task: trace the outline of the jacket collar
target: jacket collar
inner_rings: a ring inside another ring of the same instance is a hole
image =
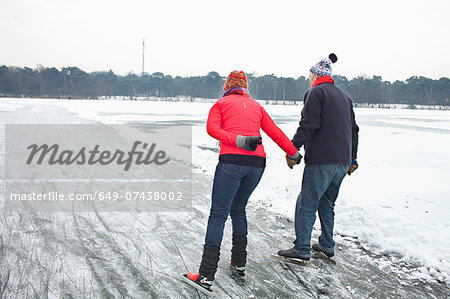
[[[312,87],[314,87],[320,84],[325,83],[335,83],[334,79],[330,76],[321,76],[323,77],[319,77],[314,83]]]

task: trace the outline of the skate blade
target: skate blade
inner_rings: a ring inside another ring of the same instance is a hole
[[[214,291],[210,290],[207,289],[201,286],[189,279],[186,275],[187,274],[183,274],[183,281],[195,288],[206,295],[214,299],[215,295]]]
[[[270,257],[277,260],[286,262],[296,264],[302,266],[308,267],[314,269],[315,269],[315,266],[312,264],[306,261],[298,259],[294,259],[272,254],[271,253]]]
[[[230,270],[232,274],[240,277],[245,277],[246,273],[245,275],[245,271],[241,271],[237,270],[231,265],[230,266]]]
[[[321,258],[327,260],[332,263],[336,265],[337,264],[335,260],[335,259],[331,258],[333,257],[328,257],[325,253],[317,251],[313,249],[312,248],[313,253],[314,253]]]

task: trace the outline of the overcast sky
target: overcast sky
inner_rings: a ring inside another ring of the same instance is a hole
[[[145,71],[151,73],[159,71],[165,74],[186,76],[203,75],[215,70],[224,77],[235,68],[260,75],[271,74],[288,77],[308,76],[309,67],[332,52],[336,53],[339,60],[334,66],[333,73],[352,78],[358,75],[380,75],[385,81],[404,80],[415,74],[431,78],[450,77],[450,0],[399,1],[395,0],[361,1],[276,1],[162,0],[155,1],[73,0],[0,0],[0,64],[35,68],[37,64],[60,69],[66,66],[76,66],[88,72],[113,70],[116,74],[123,75],[129,72],[140,73],[142,68],[142,38],[146,39],[145,62]]]

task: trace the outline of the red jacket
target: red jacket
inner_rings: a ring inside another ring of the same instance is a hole
[[[248,95],[244,93],[243,95],[232,94],[219,99],[210,110],[207,122],[207,131],[209,135],[220,141],[220,155],[230,154],[235,155],[256,156],[265,158],[266,156],[263,145],[259,145],[255,151],[248,151],[241,149],[236,146],[236,139],[237,135],[248,136],[260,136],[260,128],[290,156],[294,155],[298,151],[292,143],[282,131],[276,125],[263,107]]]

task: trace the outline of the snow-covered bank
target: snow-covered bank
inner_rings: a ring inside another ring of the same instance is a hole
[[[399,110],[356,108],[356,116],[360,127],[359,168],[355,174],[345,179],[336,208],[336,232],[342,235],[357,237],[363,247],[375,254],[385,254],[418,266],[404,271],[410,276],[428,280],[435,279],[448,282],[450,267],[449,237],[450,233],[450,186],[450,161],[447,156],[450,151],[450,111]],[[46,105],[62,107],[81,117],[105,123],[150,122],[171,122],[184,121],[193,124],[193,159],[196,171],[212,176],[217,160],[217,141],[207,135],[204,125],[211,103],[128,101],[89,101],[0,99],[0,109],[8,109],[12,113],[21,106],[46,116],[49,123],[58,123],[60,115],[46,115]],[[255,206],[285,215],[293,220],[295,201],[299,191],[303,164],[290,171],[285,165],[284,154],[267,136],[263,135],[265,148],[268,155],[268,163],[263,179],[251,199]],[[266,109],[289,137],[293,135],[297,126],[301,107],[296,106],[266,105]]]

